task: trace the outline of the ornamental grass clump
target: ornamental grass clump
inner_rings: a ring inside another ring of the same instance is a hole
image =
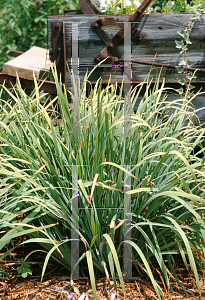
[[[149,82],[144,82],[137,86],[130,95],[133,108],[144,86],[145,91],[136,112],[124,117],[122,86],[117,94],[117,84],[109,84],[103,89],[99,80],[87,98],[86,94],[87,76],[76,92],[71,95],[74,103],[79,102],[79,108],[74,110],[68,104],[67,93],[58,81],[56,70],[53,70],[58,96],[49,103],[43,105],[41,100],[46,96],[40,93],[37,83],[34,91],[30,96],[26,95],[18,82],[12,93],[4,87],[9,94],[13,103],[0,100],[0,128],[1,132],[0,163],[1,196],[0,205],[0,249],[8,249],[0,259],[4,259],[12,250],[10,242],[25,234],[27,239],[24,243],[34,243],[42,246],[46,255],[42,271],[42,279],[50,257],[66,268],[72,277],[71,262],[72,187],[72,173],[76,164],[78,169],[79,209],[79,225],[76,229],[79,235],[79,266],[80,276],[90,276],[94,296],[96,300],[95,276],[105,276],[112,279],[117,291],[116,276],[119,278],[124,294],[126,293],[123,280],[124,206],[124,194],[131,195],[132,206],[131,221],[132,240],[127,242],[132,246],[132,255],[133,273],[144,274],[149,277],[159,298],[163,295],[160,285],[162,278],[167,287],[171,287],[170,276],[175,277],[179,285],[183,286],[177,275],[176,267],[178,263],[183,264],[186,269],[193,272],[199,292],[201,293],[198,272],[204,273],[205,237],[204,208],[205,208],[204,159],[193,153],[193,148],[202,141],[205,132],[196,122],[196,112],[192,109],[191,100],[179,99],[171,102],[164,95],[164,81],[161,85],[158,80],[151,91]],[[124,132],[127,122],[131,123],[131,134],[125,136]],[[126,175],[131,178],[129,189],[125,189]],[[59,117],[62,118],[62,123],[58,122],[56,127],[52,122]],[[58,103],[58,111],[54,111],[56,99]],[[21,223],[17,220],[21,215]],[[26,258],[37,250],[33,250]]]

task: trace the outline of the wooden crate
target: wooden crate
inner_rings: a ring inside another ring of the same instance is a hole
[[[146,36],[140,41],[132,41],[132,59],[143,61],[169,64],[177,66],[182,56],[179,54],[180,50],[176,48],[175,40],[182,41],[182,37],[176,32],[186,27],[185,23],[189,21],[193,14],[152,14],[148,15],[144,15],[136,26]],[[71,69],[72,38],[71,35],[73,22],[79,22],[79,35],[78,39],[79,49],[79,75],[81,82],[84,78],[86,71],[91,72],[95,66],[94,59],[101,51],[106,46],[92,28],[90,24],[100,18],[107,17],[103,15],[78,15],[68,11],[68,15],[60,16],[52,16],[48,17],[48,37],[49,53],[51,61],[54,61],[53,53],[52,30],[52,23],[58,22],[63,24],[65,35],[65,46],[61,50],[65,60]],[[202,15],[201,20],[196,23],[190,36],[191,44],[188,48],[186,59],[197,62],[192,67],[205,69],[205,59],[204,55],[205,43],[205,15]],[[105,83],[109,80],[111,74],[113,82],[122,82],[123,76],[123,67],[115,67],[109,64],[102,64],[93,72],[89,79],[92,82],[96,82],[100,76]],[[197,114],[201,123],[205,123],[205,95],[199,95],[191,102],[198,111]],[[185,75],[178,74],[177,69],[163,68],[161,73],[161,77],[165,77],[166,82],[176,82],[181,79]],[[133,69],[137,75],[139,81],[143,81],[147,76],[152,66],[139,64],[132,64]],[[71,78],[68,71],[61,65],[57,68],[61,73],[65,72],[65,80],[68,88],[71,88]],[[197,81],[204,81],[197,84],[197,90],[202,87],[205,91],[205,73],[197,72]],[[118,31],[119,27],[113,26],[109,26],[104,28],[111,40]],[[150,74],[149,80],[153,77],[154,81],[162,68],[161,67],[155,67]],[[129,15],[121,15],[119,16],[110,16],[123,21],[128,21]],[[116,47],[123,55],[124,45],[123,41]],[[181,96],[171,94],[168,99],[171,101]],[[136,109],[141,98],[140,96],[134,109]]]
[[[149,15],[144,15],[136,26],[146,36],[140,41],[132,41],[132,59],[137,60],[177,65],[182,55],[178,54],[180,50],[176,48],[175,40],[181,41],[182,37],[177,32],[184,28],[186,22],[190,21],[192,14],[151,14]],[[94,67],[94,57],[98,55],[105,46],[103,42],[91,27],[91,23],[98,19],[108,17],[103,15],[68,15],[61,16],[52,16],[48,17],[48,36],[49,54],[52,62],[54,59],[53,55],[52,28],[52,23],[59,22],[63,24],[65,32],[65,50],[64,57],[70,68],[71,68],[72,39],[71,35],[73,22],[79,22],[79,37],[78,41],[79,47],[79,76],[82,81],[87,70],[90,72]],[[205,43],[205,16],[203,15],[200,21],[197,21],[191,33],[190,38],[192,42],[187,51],[187,59],[197,62],[193,67],[200,68],[205,68],[205,59],[204,55]],[[123,77],[123,68],[110,65],[111,64],[102,64],[94,71],[90,78],[91,81],[96,81],[100,76],[104,81],[108,81],[111,73],[112,80],[121,82]],[[139,80],[144,80],[150,70],[151,66],[139,64],[133,64],[132,66]],[[183,77],[174,69],[163,68],[161,77],[165,77],[167,81],[177,81]],[[108,26],[104,28],[110,39],[119,31],[119,27],[115,26]],[[129,15],[121,15],[117,16],[108,16],[118,18],[123,21],[128,21]],[[201,81],[205,80],[205,73],[197,72],[197,80]],[[71,79],[68,71],[66,71],[66,83],[69,88],[71,85]],[[150,75],[155,77],[161,68],[156,66]],[[124,45],[123,41],[116,47],[123,55]]]

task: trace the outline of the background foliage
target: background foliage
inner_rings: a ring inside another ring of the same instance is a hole
[[[79,5],[79,0],[48,0],[44,1],[34,0],[21,0],[23,1],[9,0],[4,1],[0,0],[0,25],[1,29],[0,34],[0,58],[1,56],[0,65],[0,71],[2,68],[4,63],[10,59],[9,53],[14,50],[22,51],[26,51],[35,45],[36,46],[47,48],[47,15],[54,15],[63,14],[64,9],[76,9]]]
[[[204,1],[202,0],[154,0],[145,12],[146,13],[148,14],[153,13],[185,13],[183,12],[190,13],[195,13],[197,9],[200,9],[204,5]],[[98,0],[99,6],[102,13],[107,14],[129,14],[133,13],[143,0]]]
[[[157,1],[157,5],[158,5],[161,7],[162,11],[162,13],[185,13],[183,12],[190,13],[195,13],[197,9],[202,8],[203,5],[204,7],[204,0],[174,0],[176,1],[170,0],[169,1],[163,0],[159,0],[161,1]]]

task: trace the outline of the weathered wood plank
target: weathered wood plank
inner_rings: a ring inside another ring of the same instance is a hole
[[[22,78],[32,80],[33,80],[33,71],[37,80],[39,78],[43,71],[48,73],[50,69],[50,66],[48,58],[48,50],[46,49],[34,46],[30,49],[24,53],[9,61],[4,64],[2,73],[12,76],[16,76],[17,73],[20,78]]]
[[[175,46],[175,40],[183,39],[176,33],[185,27],[185,23],[189,21],[192,15],[190,14],[180,14],[158,15],[145,15],[141,18],[141,22],[135,26],[146,35],[143,40],[139,42],[132,42],[132,59],[151,62],[155,62],[168,64],[177,65],[182,55],[179,54],[179,50]],[[72,39],[71,35],[72,27],[72,22],[79,22],[79,75],[82,82],[86,71],[92,71],[95,66],[93,62],[94,57],[104,48],[104,44],[91,27],[92,22],[99,18],[104,18],[105,16],[71,15],[69,16],[48,17],[48,36],[49,52],[52,60],[52,42],[51,22],[65,22],[66,34],[66,57],[69,67],[71,67],[71,61]],[[197,22],[191,34],[190,38],[193,44],[189,45],[189,49],[187,53],[187,59],[197,62],[193,67],[205,68],[205,16],[203,15],[200,21]],[[88,80],[95,81],[101,76],[104,82],[109,80],[111,74],[113,82],[117,81],[121,82],[123,78],[123,67],[112,67],[106,64],[97,67]],[[205,123],[204,95],[196,97],[192,102],[195,108],[199,110],[197,114],[200,119],[201,123]],[[165,77],[166,81],[176,81],[183,78],[175,69],[169,69],[163,68],[160,76]],[[133,68],[138,76],[139,80],[144,80],[150,70],[150,66],[137,64],[133,64]],[[118,32],[119,28],[112,26],[104,29],[111,38]],[[161,68],[155,67],[151,73],[149,78],[154,77],[159,73]],[[197,80],[205,80],[205,73],[197,72]],[[122,41],[117,48],[123,55],[124,49],[124,45]],[[120,20],[127,21],[130,16],[123,15],[117,16]],[[180,96],[169,94],[170,101],[180,98]],[[71,87],[71,79],[67,71],[67,79],[68,87]],[[134,108],[135,111],[141,98],[140,96]]]
[[[134,59],[151,62],[156,62],[177,65],[181,56],[175,46],[175,40],[181,40],[177,32],[184,28],[184,24],[190,20],[191,14],[166,14],[145,15],[141,18],[141,22],[135,26],[146,35],[142,41],[138,42],[132,42],[132,59]],[[66,16],[48,17],[48,36],[49,52],[52,60],[52,41],[51,22],[56,22],[58,21],[65,22],[66,32],[66,57],[69,67],[71,67],[71,47],[72,42],[71,38],[72,22],[79,22],[79,75],[82,80],[87,69],[90,71],[94,68],[93,58],[104,48],[104,44],[90,26],[92,22],[99,18],[104,18],[105,16],[72,15]],[[202,16],[201,20],[197,22],[191,34],[191,40],[194,44],[190,45],[187,54],[187,58],[196,61],[195,67],[205,68],[205,59],[204,55],[205,37],[204,25],[205,21],[205,16]],[[111,73],[113,77],[113,81],[121,81],[123,72],[122,67],[119,68],[100,65],[93,73],[90,80],[97,80],[101,76],[104,81],[108,80]],[[150,70],[150,66],[137,64],[133,64],[133,70],[137,73],[139,80],[143,80],[147,75]],[[166,78],[166,82],[180,79],[181,77],[175,69],[167,69],[163,68],[162,72],[162,76]],[[111,39],[116,34],[120,27],[112,27],[105,29]],[[127,15],[113,16],[123,21],[129,20]],[[197,73],[197,80],[205,80],[205,73]],[[123,55],[124,49],[124,45],[122,41],[117,48]],[[154,77],[160,69],[159,67],[155,67],[151,74]],[[69,87],[71,83],[69,74],[67,74],[67,81]],[[155,54],[156,56],[154,61]]]

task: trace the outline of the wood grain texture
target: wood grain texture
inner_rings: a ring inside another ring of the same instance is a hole
[[[18,73],[18,77],[26,79],[33,80],[33,78],[34,74],[37,80],[41,77],[42,72],[48,73],[50,68],[50,65],[48,59],[48,49],[41,48],[36,46],[33,46],[32,48],[13,59],[5,63],[3,67],[3,74],[6,74],[12,76],[16,76]]]
[[[152,15],[144,15],[141,19],[140,23],[135,26],[146,35],[142,41],[132,42],[132,59],[144,61],[178,65],[182,55],[179,54],[180,50],[176,48],[175,40],[182,40],[181,36],[176,32],[184,28],[186,22],[190,21],[192,14],[156,14]],[[79,76],[82,83],[86,71],[91,72],[95,66],[93,62],[95,56],[104,48],[104,44],[91,27],[91,23],[99,18],[103,18],[106,16],[71,15],[67,16],[48,17],[48,40],[50,57],[52,61],[52,41],[51,22],[65,22],[66,26],[66,58],[69,68],[71,68],[71,62],[72,40],[71,36],[72,26],[72,22],[79,22]],[[192,67],[205,68],[205,16],[203,15],[200,20],[196,23],[190,36],[193,45],[189,45],[186,58],[197,63]],[[122,82],[123,78],[123,68],[105,64],[97,67],[88,80],[95,81],[100,77],[106,82],[111,76],[112,80]],[[151,67],[146,65],[134,64],[132,66],[140,80],[144,80],[150,71],[149,79],[155,79],[162,68],[156,67],[150,72]],[[182,79],[182,75],[178,73],[175,69],[171,69],[163,68],[161,72],[161,77],[165,77],[166,81],[175,81]],[[195,98],[192,102],[196,109],[200,109],[197,114],[201,122],[205,122],[205,109],[201,109],[205,102],[204,95]],[[105,30],[111,39],[118,31],[119,27],[108,26]],[[197,72],[197,81],[205,80],[205,73]],[[112,16],[124,21],[128,20],[129,16],[125,15],[119,16]],[[124,49],[124,44],[122,41],[117,48],[123,55]],[[71,87],[71,79],[68,71],[67,78],[68,87]],[[170,102],[180,96],[169,95]],[[135,111],[141,98],[139,98],[134,108]]]
[[[184,28],[186,22],[190,21],[191,14],[155,14],[151,15],[144,15],[141,19],[140,23],[135,26],[146,35],[142,41],[136,42],[132,41],[132,60],[138,60],[170,64],[177,65],[180,59],[179,49],[175,48],[175,40],[179,41],[182,39],[177,32]],[[91,23],[97,19],[106,17],[105,16],[71,15],[66,16],[48,17],[48,37],[49,51],[52,61],[52,41],[51,22],[61,21],[66,23],[66,57],[69,67],[71,67],[71,51],[72,40],[71,36],[72,28],[72,22],[79,22],[79,76],[82,81],[86,70],[91,71],[94,67],[93,59],[104,48],[104,44],[91,27]],[[188,46],[187,59],[196,61],[195,67],[205,68],[205,58],[204,54],[205,48],[205,16],[203,15],[200,20],[195,25],[190,37],[193,44]],[[123,67],[113,67],[109,65],[101,65],[95,70],[90,78],[93,81],[102,76],[103,81],[107,81],[111,75],[114,81],[121,81],[123,74]],[[139,80],[144,80],[150,70],[150,66],[136,64],[132,64],[133,69],[137,74]],[[179,75],[175,69],[171,69],[163,68],[162,72],[162,76],[166,78],[166,81],[171,81],[181,79],[181,75]],[[118,31],[120,27],[114,26],[107,26],[105,29],[111,39]],[[197,80],[205,80],[205,73],[197,72]],[[119,16],[111,16],[127,22],[129,16],[124,15]],[[151,76],[156,76],[161,68],[155,67],[151,73]],[[117,48],[123,55],[124,49],[124,45],[122,41]],[[67,77],[68,86],[72,85],[68,72]]]

